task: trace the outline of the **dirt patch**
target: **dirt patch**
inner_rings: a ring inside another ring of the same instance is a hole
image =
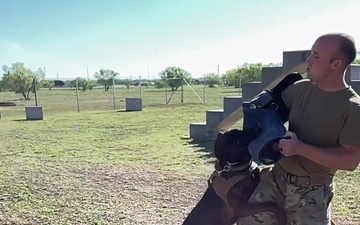
[[[200,198],[206,188],[206,177],[192,176],[171,172],[161,171],[148,167],[115,166],[87,165],[75,167],[67,167],[61,166],[48,166],[44,165],[31,168],[17,167],[11,175],[0,181],[0,224],[95,224],[120,224],[153,225],[181,224],[184,219]],[[332,219],[339,225],[347,225],[358,224],[359,218],[341,221],[337,218]]]
[[[157,171],[150,168],[110,167],[93,169],[79,168],[53,168],[19,171],[18,177],[10,182],[2,183],[1,188],[2,195],[1,200],[1,215],[0,220],[2,224],[135,224],[181,224],[186,215],[196,203],[206,187],[205,177],[185,177],[184,175]]]

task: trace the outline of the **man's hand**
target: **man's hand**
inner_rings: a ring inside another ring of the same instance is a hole
[[[290,138],[285,138],[280,140],[278,146],[279,151],[285,156],[289,156],[300,155],[298,154],[302,151],[300,150],[303,144],[298,138],[296,134],[293,132],[289,131],[288,130],[284,136],[284,137],[288,137]]]
[[[281,154],[287,157],[290,156],[300,155],[306,158],[324,166],[337,170],[353,171],[358,167],[360,160],[360,146],[355,146],[347,145],[328,148],[317,147],[312,145],[306,144],[300,141],[297,136],[294,132],[288,131],[284,136],[278,143],[273,145],[273,149],[283,153]]]

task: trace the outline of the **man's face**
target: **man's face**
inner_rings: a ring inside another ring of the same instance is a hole
[[[312,47],[312,53],[307,60],[307,73],[309,79],[316,82],[321,80],[331,75],[333,68],[333,64],[332,59],[334,56],[338,46],[336,40],[328,38],[317,39]]]

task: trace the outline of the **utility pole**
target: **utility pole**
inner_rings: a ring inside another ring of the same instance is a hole
[[[239,73],[239,94],[242,95],[242,80],[241,73]],[[239,65],[237,65],[237,72],[239,72]]]
[[[148,76],[147,84],[146,88],[148,88],[149,84],[149,64],[147,67],[147,78]]]
[[[89,76],[88,67],[87,68],[87,78],[89,81]]]

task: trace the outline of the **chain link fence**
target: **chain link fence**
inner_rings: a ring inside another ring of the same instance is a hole
[[[64,112],[78,112],[108,110],[121,110],[125,109],[125,98],[139,97],[142,98],[143,107],[170,107],[177,105],[191,104],[192,105],[202,104],[212,105],[218,107],[222,107],[223,96],[235,95],[239,95],[239,89],[232,87],[214,87],[210,88],[203,83],[191,84],[185,81],[177,88],[171,88],[165,84],[160,85],[155,82],[141,81],[141,79],[133,79],[125,83],[106,86],[101,85],[97,85],[93,87],[83,89],[78,81],[75,85],[66,84],[60,87],[45,88],[41,88],[36,92],[38,105],[43,107],[44,113],[46,115],[54,114]],[[2,116],[7,116],[24,115],[24,106],[35,106],[35,100],[34,93],[30,94],[31,100],[24,100],[20,94],[9,92],[0,92],[0,101],[12,101],[16,106],[1,107]]]

